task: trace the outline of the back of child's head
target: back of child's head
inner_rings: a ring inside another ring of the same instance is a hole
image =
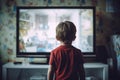
[[[75,40],[76,36],[76,27],[73,22],[67,21],[63,22],[61,22],[57,25],[56,30],[56,39],[64,43],[70,43]]]

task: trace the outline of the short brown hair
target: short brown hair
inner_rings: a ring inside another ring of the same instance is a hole
[[[65,22],[61,22],[57,25],[56,30],[56,39],[65,43],[72,42],[74,40],[75,40],[76,35],[75,37],[76,31],[76,26],[72,23],[74,22],[66,21]]]

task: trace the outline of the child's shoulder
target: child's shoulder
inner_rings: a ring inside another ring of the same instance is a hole
[[[61,45],[52,50],[52,52],[61,50],[63,47]]]

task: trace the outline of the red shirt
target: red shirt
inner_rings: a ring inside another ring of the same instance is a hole
[[[83,57],[80,50],[70,45],[62,45],[58,47],[51,52],[49,64],[53,66],[54,66],[55,70],[55,80],[77,80],[79,79],[79,75],[78,73],[79,69],[79,65],[82,64],[83,64]]]

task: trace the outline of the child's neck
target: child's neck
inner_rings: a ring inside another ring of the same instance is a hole
[[[61,42],[61,45],[71,45],[73,43],[67,43]]]

